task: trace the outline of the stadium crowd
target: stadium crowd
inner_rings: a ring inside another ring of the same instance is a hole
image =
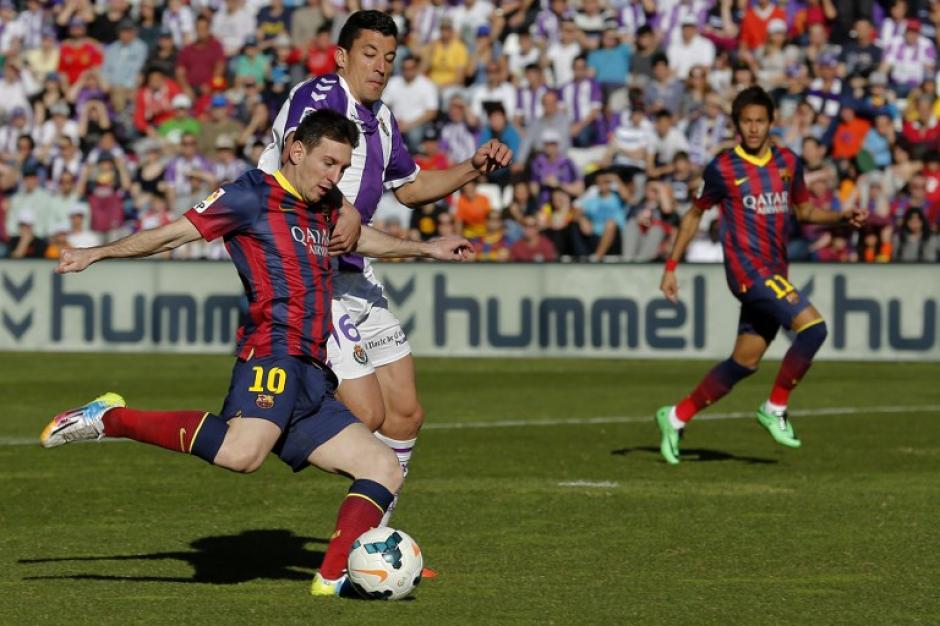
[[[792,224],[790,259],[832,262],[937,262],[940,251],[940,109],[936,60],[940,36],[940,2],[933,0],[581,0],[575,4],[560,0],[361,0],[167,0],[0,0],[0,117],[0,257],[57,257],[62,248],[90,246],[168,222],[253,165],[270,137],[271,122],[292,86],[308,77],[335,71],[334,42],[346,15],[357,8],[388,10],[402,33],[395,71],[384,96],[422,169],[444,168],[468,158],[481,143],[496,137],[514,149],[515,164],[437,204],[406,211],[389,194],[379,211],[380,227],[399,236],[425,239],[459,232],[472,239],[479,261],[619,260],[645,262],[663,258],[706,164],[719,151],[735,144],[728,108],[737,90],[756,83],[771,92],[778,105],[774,140],[800,154],[813,204],[834,211],[854,203],[870,210],[869,224],[859,232]],[[688,262],[720,262],[719,223],[711,219],[687,252]],[[176,255],[186,258],[225,258],[225,248],[216,242],[188,246]]]

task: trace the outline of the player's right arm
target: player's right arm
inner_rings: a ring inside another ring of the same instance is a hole
[[[700,188],[690,208],[681,220],[678,233],[672,249],[668,257],[661,281],[660,289],[669,302],[678,303],[678,284],[675,272],[676,267],[683,257],[688,246],[698,231],[703,213],[719,202],[726,194],[725,184],[718,167],[716,158],[706,167]]]
[[[55,271],[60,274],[82,271],[94,262],[110,258],[127,258],[144,257],[172,250],[187,243],[200,239],[201,235],[192,222],[184,218],[180,218],[169,224],[153,229],[141,231],[104,246],[82,249],[68,249],[63,252]]]

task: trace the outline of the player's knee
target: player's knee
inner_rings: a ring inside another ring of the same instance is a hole
[[[354,413],[359,420],[372,431],[378,430],[385,421],[386,417],[384,406],[381,401],[362,405],[355,408]]]
[[[828,327],[823,319],[805,328],[797,333],[797,340],[805,344],[814,354],[823,344],[828,335]]]
[[[392,450],[383,446],[383,452],[374,455],[368,469],[368,475],[362,477],[373,480],[383,485],[393,493],[397,492],[401,487],[403,480],[403,473],[399,460]]]
[[[227,450],[224,459],[224,463],[225,467],[235,472],[248,474],[257,471],[263,463],[267,455],[263,451],[251,446],[245,446]]]

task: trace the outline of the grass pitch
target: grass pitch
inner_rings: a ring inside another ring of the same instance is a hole
[[[306,593],[348,481],[309,470],[295,476],[274,457],[255,476],[234,475],[183,456],[136,443],[80,444],[47,451],[32,443],[49,416],[108,390],[119,391],[133,407],[219,409],[228,384],[230,358],[195,356],[76,355],[0,353],[4,398],[0,430],[0,624],[503,624],[888,624],[940,622],[935,528],[940,510],[940,389],[937,364],[818,364],[794,396],[795,425],[805,447],[794,451],[778,447],[749,415],[766,395],[777,366],[771,363],[729,397],[688,428],[682,465],[671,468],[660,460],[652,411],[687,392],[709,365],[702,362],[542,360],[419,360],[419,384],[428,417],[394,524],[414,535],[440,577],[423,583],[412,601],[385,603],[310,598]]]

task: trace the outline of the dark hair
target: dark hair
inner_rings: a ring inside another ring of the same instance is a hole
[[[651,66],[655,66],[659,64],[664,64],[669,66],[669,62],[668,58],[665,53],[661,52],[657,52],[652,55],[651,62]]]
[[[636,34],[637,37],[649,34],[653,34],[653,28],[648,24],[644,24],[637,29]]]
[[[917,216],[920,218],[922,226],[920,241],[918,245],[918,260],[924,260],[925,250],[926,245],[931,237],[930,227],[924,211],[919,207],[911,207],[907,208],[902,218],[901,227],[899,235],[899,239],[902,245],[906,244],[911,233],[909,229],[909,222],[912,217]]]
[[[531,70],[533,71],[537,71],[541,72],[541,66],[537,63],[529,63],[531,64],[527,64],[524,68],[524,71],[527,72]]]
[[[657,120],[665,118],[672,118],[672,114],[669,110],[664,108],[656,112],[654,117]]]
[[[744,107],[755,105],[763,106],[766,110],[768,115],[768,119],[772,121],[774,117],[775,106],[773,100],[766,91],[759,86],[754,85],[746,88],[739,93],[735,98],[732,105],[732,111],[731,115],[733,124],[738,127]]]
[[[337,112],[327,109],[320,109],[312,112],[304,117],[293,135],[293,141],[300,141],[308,152],[314,148],[325,138],[350,145],[354,150],[359,144],[359,131],[356,124]]]
[[[342,28],[338,40],[338,46],[346,50],[351,50],[354,42],[363,30],[375,31],[383,35],[398,38],[398,29],[393,20],[388,14],[374,10],[356,11],[351,14]]]

